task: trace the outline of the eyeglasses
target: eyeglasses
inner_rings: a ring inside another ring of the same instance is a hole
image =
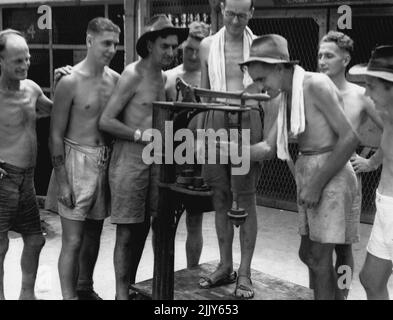
[[[224,16],[233,20],[236,16],[237,17],[239,21],[246,22],[250,16],[250,14],[248,13],[236,13],[232,11],[226,10],[224,10]]]

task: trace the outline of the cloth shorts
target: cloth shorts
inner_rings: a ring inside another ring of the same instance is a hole
[[[358,181],[354,171],[349,161],[328,183],[323,190],[321,196],[319,204],[316,208],[307,209],[298,204],[299,220],[299,233],[302,235],[308,235],[310,240],[321,243],[346,244],[355,243],[359,241],[359,231],[361,204],[361,190],[358,186]],[[331,152],[314,155],[300,155],[295,166],[297,190],[298,196],[303,187],[309,183],[314,175],[318,172],[330,156]]]
[[[65,165],[68,181],[72,189],[75,196],[75,208],[69,208],[57,201],[58,187],[54,172],[52,172],[52,176],[49,184],[45,208],[57,212],[61,216],[69,220],[84,221],[87,219],[94,220],[103,220],[110,215],[110,196],[108,182],[108,165],[110,154],[110,149],[106,146],[99,146],[95,147],[89,146],[84,146],[65,138]]]
[[[2,163],[1,168],[5,170],[8,174],[3,176],[0,180],[0,233],[4,233],[11,230],[22,234],[23,235],[42,234],[41,225],[34,184],[34,168],[23,169],[7,163]]]
[[[393,261],[393,197],[381,195],[377,189],[376,194],[376,213],[375,218],[370,237],[367,248],[367,251],[373,255],[379,258]]]
[[[250,169],[247,174],[241,175],[231,175],[231,171],[230,165],[224,164],[220,164],[218,158],[216,164],[204,164],[202,167],[202,175],[205,181],[212,189],[213,193],[217,190],[235,193],[239,195],[244,194],[251,194],[256,193],[256,189],[260,176],[262,168],[262,163],[256,162],[250,162]],[[263,126],[261,116],[259,111],[254,109],[250,111],[242,113],[242,129],[250,129],[250,144],[254,144],[263,140]],[[217,130],[227,127],[228,123],[238,123],[237,115],[227,114],[217,111],[208,111],[205,116],[204,125],[205,129],[210,128]]]
[[[117,140],[114,145],[113,151],[109,168],[109,182],[111,193],[111,222],[114,224],[122,224],[141,223],[150,218],[150,216],[155,217],[157,212],[158,196],[159,168],[154,164],[148,165],[143,161],[142,155],[145,145],[123,140]]]

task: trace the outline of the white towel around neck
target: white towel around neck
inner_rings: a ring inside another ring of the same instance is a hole
[[[295,66],[292,83],[292,100],[291,107],[290,130],[290,134],[295,138],[305,130],[305,115],[304,106],[303,83],[305,74],[305,70],[296,64]],[[282,92],[277,119],[277,157],[282,160],[289,160],[290,156],[288,146],[287,112],[287,94]]]
[[[225,27],[222,27],[216,34],[212,36],[213,38],[210,49],[209,53],[208,62],[208,71],[210,83],[210,89],[217,91],[227,91],[225,73],[226,75],[225,62]],[[250,53],[250,49],[253,39],[257,38],[247,26],[244,31],[243,42],[243,59],[247,59]],[[243,78],[243,84],[244,88],[245,88],[252,83],[252,80],[246,71]]]

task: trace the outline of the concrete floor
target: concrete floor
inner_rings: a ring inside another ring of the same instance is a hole
[[[252,264],[252,268],[294,283],[304,286],[308,286],[308,274],[305,266],[299,259],[297,254],[300,240],[297,230],[297,213],[262,207],[258,207],[258,234],[255,252]],[[57,262],[61,246],[61,234],[60,221],[57,215],[44,213],[43,218],[49,226],[49,231],[46,244],[41,255],[36,287],[36,293],[39,298],[53,300],[61,299],[61,294],[57,268]],[[114,300],[115,290],[113,260],[113,252],[115,241],[115,227],[106,220],[103,230],[101,248],[94,276],[95,289],[104,300]],[[22,239],[15,234],[10,233],[10,246],[5,262],[5,293],[7,299],[17,299],[19,294],[21,277],[19,262],[22,249]],[[354,246],[355,272],[349,299],[356,300],[366,299],[365,293],[359,281],[358,273],[364,261],[366,254],[366,246],[371,230],[371,225],[361,224],[361,241]],[[218,248],[214,225],[214,214],[206,212],[203,223],[204,245],[200,263],[219,260]],[[137,276],[137,282],[152,278],[153,270],[153,254],[151,242],[151,234],[149,234]],[[176,240],[175,257],[175,271],[186,267],[184,249],[186,234],[184,214],[179,223]],[[239,234],[236,229],[234,244],[234,261],[239,263],[240,257]],[[389,283],[389,289],[391,296],[393,293],[393,279]]]

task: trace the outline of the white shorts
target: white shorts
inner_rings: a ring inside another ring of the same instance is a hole
[[[377,189],[376,194],[376,214],[372,230],[368,244],[367,251],[371,254],[379,258],[387,260],[393,260],[393,197],[385,196],[380,194]]]

